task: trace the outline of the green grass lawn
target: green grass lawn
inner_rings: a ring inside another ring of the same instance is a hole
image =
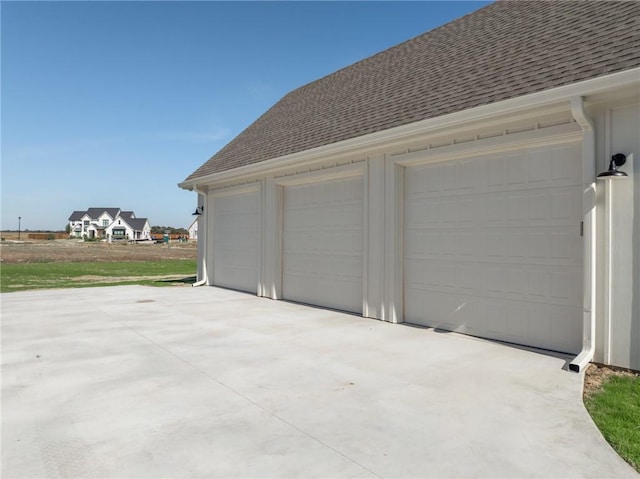
[[[140,284],[161,286],[184,283],[191,283],[195,282],[196,260],[163,260],[150,262],[99,262],[42,263],[6,264],[0,267],[0,292],[7,292],[39,289]]]
[[[640,377],[613,376],[601,389],[585,399],[585,406],[605,438],[618,453],[623,458],[640,473]]]

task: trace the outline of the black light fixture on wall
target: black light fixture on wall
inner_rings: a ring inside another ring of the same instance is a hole
[[[204,210],[204,206],[197,206],[193,214],[191,215],[198,216],[202,215]]]
[[[609,167],[608,171],[598,174],[597,178],[606,180],[611,179],[617,179],[629,177],[626,173],[618,170],[618,166],[619,167],[625,164],[627,156],[621,153],[617,153],[612,156]]]

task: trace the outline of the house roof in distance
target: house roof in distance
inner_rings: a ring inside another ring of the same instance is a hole
[[[91,207],[85,212],[89,215],[91,219],[98,219],[100,215],[101,215],[105,212],[114,220],[120,212],[120,208],[108,207]]]
[[[148,220],[149,219],[145,218],[120,217],[126,223],[135,231],[141,231],[143,230],[145,225],[148,221]]]
[[[583,1],[511,1],[497,2],[290,92],[187,178],[186,181],[423,120],[634,68],[640,66],[640,2],[619,1],[613,2],[587,0]]]
[[[69,218],[67,219],[70,221],[80,221],[82,218],[86,213],[86,211],[73,211]]]

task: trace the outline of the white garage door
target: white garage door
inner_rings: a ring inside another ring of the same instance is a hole
[[[408,168],[405,173],[404,313],[407,322],[563,352],[576,353],[580,350],[582,333],[582,239],[580,234],[582,189],[581,184],[582,169],[579,146],[572,144],[520,151],[513,153],[445,162]]]
[[[251,191],[214,197],[213,202],[213,248],[214,252],[213,279],[214,285],[255,293],[257,292],[259,265],[259,191]]]
[[[284,188],[283,221],[283,298],[353,312],[362,312],[363,242],[363,186],[362,177],[328,181]]]

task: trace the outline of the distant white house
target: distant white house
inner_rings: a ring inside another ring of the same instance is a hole
[[[198,217],[196,217],[191,225],[188,229],[188,233],[190,241],[191,240],[197,240],[198,238]]]
[[[80,238],[84,237],[93,238],[104,237],[105,228],[110,225],[121,212],[120,208],[89,208],[88,210],[82,211],[74,211],[69,218],[70,234],[71,236]]]
[[[150,234],[151,230],[149,222],[147,218],[141,218],[129,217],[121,215],[109,226],[104,230],[109,241],[116,240],[146,240],[151,239]]]
[[[123,211],[119,208],[102,208],[92,207],[85,211],[74,211],[69,218],[70,236],[80,238],[105,238],[109,240],[137,240],[150,239],[150,225],[147,218],[136,218],[134,211]]]

